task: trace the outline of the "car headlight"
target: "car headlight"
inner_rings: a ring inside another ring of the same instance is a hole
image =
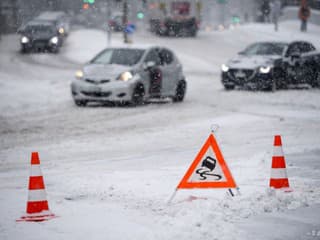
[[[50,39],[50,43],[54,44],[58,44],[59,40],[57,36],[55,36]]]
[[[77,72],[76,70],[75,77],[78,79],[82,79],[84,75],[83,71],[82,70],[78,70]]]
[[[131,72],[127,71],[125,72],[124,72],[121,74],[120,75],[118,78],[120,80],[124,81],[128,81],[133,78],[133,76]]]
[[[271,67],[269,66],[263,66],[259,68],[259,72],[265,74],[269,73],[271,69]]]
[[[24,35],[21,39],[21,43],[25,43],[24,44],[29,42],[29,38],[25,36]]]
[[[60,27],[58,30],[58,31],[60,34],[64,34],[65,31],[64,28]]]
[[[229,68],[226,64],[222,64],[221,68],[223,72],[227,72],[229,69]]]

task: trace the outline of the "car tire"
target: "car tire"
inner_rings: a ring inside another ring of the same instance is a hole
[[[30,52],[30,49],[25,47],[22,47],[20,51],[22,54],[26,54]]]
[[[180,81],[177,85],[175,94],[173,98],[173,101],[176,102],[182,102],[184,100],[186,89],[186,83],[183,79],[182,81]]]
[[[75,105],[79,107],[85,107],[86,106],[88,102],[84,100],[74,100]]]
[[[230,90],[234,90],[235,86],[233,85],[224,85],[225,90],[229,91]]]
[[[50,52],[55,54],[59,53],[59,48],[52,48],[51,47]]]
[[[273,83],[271,89],[273,91],[275,91],[277,89],[287,89],[288,87],[287,78],[288,78],[286,73],[281,69],[274,69],[273,76]]]
[[[130,104],[131,106],[135,106],[142,105],[144,101],[144,97],[145,93],[144,86],[142,84],[138,84],[135,88],[133,92]]]
[[[277,89],[277,80],[275,79],[273,79],[271,83],[270,90],[270,91],[275,92]]]
[[[196,30],[192,30],[194,31],[191,31],[190,36],[192,37],[196,37],[197,33]]]
[[[281,78],[281,79],[276,80],[279,81],[277,85],[276,83],[276,89],[288,89],[288,84],[286,79],[285,78]]]
[[[311,87],[315,87],[320,88],[320,71],[318,71],[320,70],[316,71],[316,75],[314,79],[315,80],[313,80],[311,85],[313,86]]]
[[[265,87],[261,87],[256,90],[262,91],[273,92],[274,92],[278,89],[276,84],[275,80],[272,80],[269,85]]]

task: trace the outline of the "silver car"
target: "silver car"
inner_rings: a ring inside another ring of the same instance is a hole
[[[166,48],[160,47],[151,47],[149,48],[108,48],[102,51],[80,70],[76,72],[76,79],[72,80],[71,90],[74,101],[77,106],[83,106],[90,102],[108,102],[129,103],[133,105],[139,105],[151,98],[161,98],[170,97],[176,102],[181,102],[184,98],[186,90],[186,81],[183,73],[181,64],[173,52]]]

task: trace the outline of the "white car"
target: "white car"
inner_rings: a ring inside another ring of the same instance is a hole
[[[80,70],[76,72],[76,78],[72,81],[71,88],[72,96],[76,105],[83,106],[90,102],[107,102],[130,103],[133,105],[141,104],[151,98],[159,98],[170,97],[176,102],[183,101],[186,90],[186,81],[183,73],[181,64],[173,52],[166,48],[160,47],[152,47],[148,48],[108,48],[102,51]]]

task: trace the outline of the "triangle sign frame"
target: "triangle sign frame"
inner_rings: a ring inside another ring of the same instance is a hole
[[[221,152],[217,142],[213,134],[210,134],[204,145],[202,147],[195,159],[189,168],[177,187],[177,189],[181,189],[202,188],[237,188],[236,184],[228,167]],[[210,147],[215,154],[218,162],[225,177],[225,181],[209,181],[201,182],[201,180],[197,181],[189,181],[190,178],[196,170],[197,167],[209,149]]]

